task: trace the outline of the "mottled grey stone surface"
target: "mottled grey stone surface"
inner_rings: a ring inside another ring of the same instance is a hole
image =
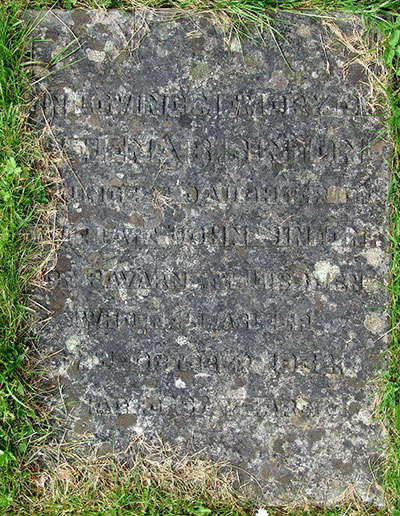
[[[222,29],[205,18],[193,15],[165,23],[161,13],[86,12],[77,11],[48,13],[38,29],[47,41],[35,44],[35,57],[44,63],[77,37],[82,48],[54,68],[61,69],[43,82],[36,117],[46,117],[57,140],[70,158],[63,171],[69,216],[56,268],[49,276],[49,291],[42,301],[55,316],[43,329],[43,354],[61,351],[52,358],[51,369],[60,376],[75,432],[124,448],[138,433],[150,438],[156,434],[188,451],[204,449],[204,455],[225,459],[256,476],[268,503],[280,503],[302,496],[325,503],[336,499],[351,485],[363,500],[381,501],[371,470],[382,451],[382,436],[372,419],[373,393],[370,383],[382,365],[388,300],[383,287],[389,267],[385,252],[388,227],[385,204],[389,178],[383,156],[388,149],[378,140],[366,149],[380,127],[368,116],[359,97],[362,69],[350,68],[346,81],[341,72],[346,59],[341,46],[331,41],[320,20],[288,14],[278,29],[286,38],[279,43],[292,69],[287,66],[271,36],[265,32],[265,47],[255,42],[226,41]],[[351,32],[355,19],[348,18],[342,27]],[[74,59],[80,61],[61,70]]]

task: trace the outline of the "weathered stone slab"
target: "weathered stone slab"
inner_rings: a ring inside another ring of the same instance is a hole
[[[265,46],[252,41],[226,43],[222,29],[205,18],[193,15],[165,23],[161,13],[86,12],[77,11],[49,13],[38,29],[47,41],[36,44],[35,57],[46,62],[76,37],[82,45],[73,56],[55,66],[60,70],[44,81],[39,106],[70,160],[63,172],[69,220],[45,304],[55,315],[43,332],[44,353],[61,350],[53,358],[54,373],[60,375],[77,434],[85,432],[122,450],[138,433],[150,438],[158,433],[164,440],[232,462],[256,476],[267,502],[280,503],[303,495],[319,502],[333,501],[352,485],[363,500],[380,501],[371,470],[381,451],[382,439],[372,419],[373,391],[369,384],[381,367],[387,324],[385,285],[388,266],[386,254],[388,169],[383,160],[384,146],[378,141],[370,145],[379,127],[366,113],[359,98],[361,70],[351,68],[344,81],[342,48],[331,42],[320,21],[297,15],[283,16],[281,47],[291,68],[286,65],[272,37],[265,33]],[[342,27],[349,31],[357,20],[349,17]],[[72,59],[80,62],[62,70]]]

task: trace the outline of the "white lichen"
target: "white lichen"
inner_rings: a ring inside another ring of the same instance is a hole
[[[101,63],[102,62],[105,60],[106,54],[104,51],[100,51],[91,49],[87,49],[86,52],[87,55],[89,60],[93,62]]]
[[[385,264],[385,260],[386,256],[385,252],[378,248],[372,248],[365,251],[365,254],[368,264],[372,266],[377,267]]]
[[[315,264],[314,269],[314,275],[320,283],[330,283],[334,280],[336,276],[340,274],[340,269],[338,266],[327,261],[320,261]]]
[[[79,336],[72,336],[68,338],[65,343],[67,349],[69,353],[73,354],[77,352],[81,345],[81,342]]]
[[[186,383],[182,380],[179,378],[177,379],[176,379],[175,383],[175,387],[180,388],[178,389],[182,389],[186,388]]]

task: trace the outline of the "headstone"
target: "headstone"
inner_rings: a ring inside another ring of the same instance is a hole
[[[44,38],[35,45],[35,58],[44,63],[77,50],[51,68],[54,73],[43,81],[36,114],[68,157],[62,168],[69,217],[55,270],[48,275],[50,289],[42,302],[53,316],[43,329],[43,354],[52,354],[51,367],[63,385],[63,398],[73,420],[73,431],[123,449],[138,435],[151,440],[155,435],[185,450],[228,461],[254,476],[267,503],[282,503],[302,496],[321,503],[331,502],[352,486],[363,501],[381,501],[372,470],[382,451],[383,439],[372,417],[374,389],[370,382],[379,374],[388,326],[386,283],[389,264],[386,253],[388,172],[386,147],[375,138],[380,128],[364,107],[359,94],[365,79],[361,67],[350,67],[346,78],[342,75],[346,57],[342,46],[330,37],[319,18],[283,14],[261,41],[231,39],[213,19],[193,14],[168,20],[165,14],[150,11],[132,13],[72,10],[48,13],[37,30]],[[335,20],[349,35],[358,19]]]

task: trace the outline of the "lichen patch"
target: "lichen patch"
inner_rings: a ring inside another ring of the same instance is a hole
[[[331,283],[340,273],[340,269],[336,264],[332,264],[328,261],[323,260],[316,263],[314,267],[314,275],[319,282],[324,283]]]
[[[87,49],[86,52],[87,56],[89,60],[94,62],[99,63],[103,62],[105,60],[106,54],[104,51],[102,51],[91,49]]]
[[[65,344],[68,351],[72,354],[76,353],[76,352],[79,348],[81,346],[81,342],[79,337],[77,336],[72,336],[67,339]]]
[[[381,313],[373,312],[366,315],[364,322],[364,326],[375,335],[383,335],[388,329],[388,322],[387,315]]]
[[[375,267],[378,267],[385,264],[386,255],[384,251],[382,249],[376,248],[372,248],[365,251],[365,254],[368,264]]]

